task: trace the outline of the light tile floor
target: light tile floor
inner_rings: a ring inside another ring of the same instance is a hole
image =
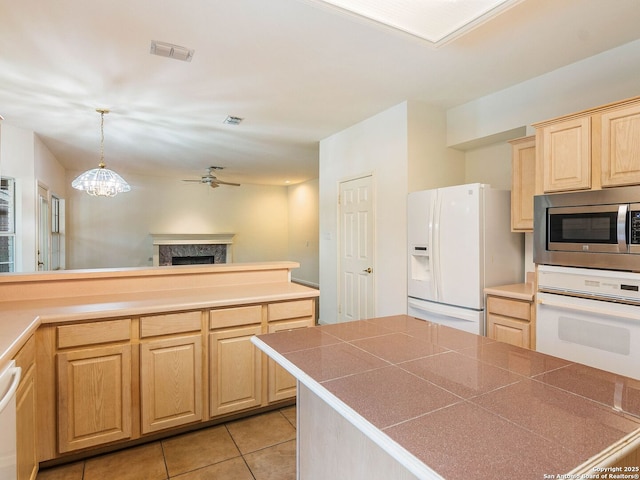
[[[36,480],[212,480],[216,479],[233,480],[294,480],[296,476],[296,410],[293,406],[139,446],[73,463],[41,470]]]

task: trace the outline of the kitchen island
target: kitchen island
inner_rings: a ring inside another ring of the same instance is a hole
[[[638,446],[640,442],[640,381],[624,377],[404,315],[400,315],[257,336],[252,341],[298,379],[298,478],[306,480],[334,478],[367,479],[465,479],[638,478]]]

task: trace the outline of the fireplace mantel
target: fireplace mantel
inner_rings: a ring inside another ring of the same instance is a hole
[[[235,234],[229,233],[224,233],[220,234],[151,234],[154,245],[174,245],[197,244],[232,244]]]
[[[165,254],[161,254],[161,248],[165,249],[170,248],[174,249],[183,247],[187,249],[191,246],[205,247],[206,246],[224,246],[224,263],[232,263],[232,250],[231,248],[235,234],[229,233],[223,233],[219,234],[151,234],[153,242],[153,266],[166,265],[161,259]]]

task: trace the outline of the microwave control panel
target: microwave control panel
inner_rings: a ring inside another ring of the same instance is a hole
[[[629,241],[631,245],[640,245],[640,204],[631,204],[630,207],[630,226],[629,224],[630,232],[630,236]]]

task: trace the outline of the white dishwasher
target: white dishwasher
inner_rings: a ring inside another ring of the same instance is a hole
[[[17,478],[16,440],[16,393],[18,385],[20,381],[21,369],[15,366],[15,361],[11,361],[7,367],[0,374],[0,479],[5,480],[14,480]]]

